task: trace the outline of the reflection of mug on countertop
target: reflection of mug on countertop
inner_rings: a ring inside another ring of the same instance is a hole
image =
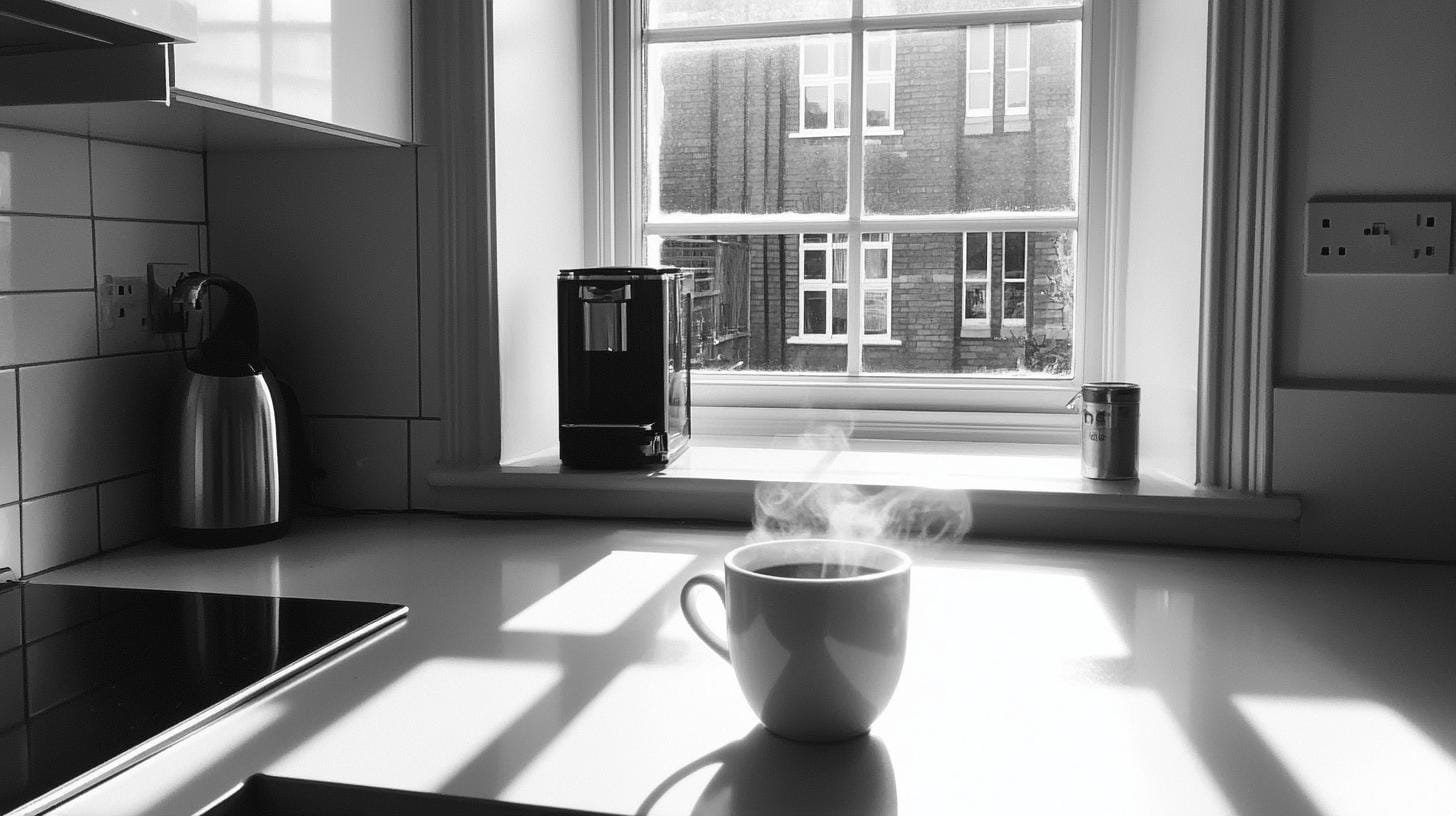
[[[691,812],[695,816],[761,816],[827,814],[838,816],[893,816],[899,808],[894,769],[886,746],[874,736],[826,745],[813,745],[781,739],[757,726],[746,735],[695,760],[660,782],[638,809],[639,816],[648,816],[673,788],[702,769],[716,765],[718,769],[703,788]]]
[[[681,599],[686,620],[697,634],[732,665],[746,699],[764,725],[776,735],[820,743],[863,735],[889,702],[902,670],[906,645],[910,560],[904,553],[886,546],[828,539],[797,539],[750,544],[732,551],[724,559],[724,580],[712,574],[695,575],[683,587]],[[693,588],[705,584],[719,594],[727,608],[727,642],[706,627],[688,600]]]

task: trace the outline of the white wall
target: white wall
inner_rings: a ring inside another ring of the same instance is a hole
[[[1205,63],[1207,16],[1202,4],[1172,0],[1148,0],[1137,4],[1137,47],[1134,78],[1126,269],[1120,270],[1126,328],[1118,376],[1142,385],[1141,469],[1193,483],[1195,473],[1203,176]]]
[[[1452,395],[1456,390],[1456,276],[1304,276],[1304,205],[1312,196],[1433,194],[1456,198],[1456,5],[1447,0],[1288,0],[1277,325],[1277,357],[1274,435],[1274,488],[1304,496],[1302,533],[1307,550],[1456,559],[1456,478]]]
[[[555,0],[548,2],[506,2],[493,5],[494,112],[500,357],[502,462],[534,453],[557,443],[557,390],[555,272],[584,265],[584,251],[580,26],[578,3]]]

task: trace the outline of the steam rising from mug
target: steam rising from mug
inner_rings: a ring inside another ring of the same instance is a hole
[[[964,492],[900,486],[869,487],[821,482],[765,482],[758,485],[755,497],[755,523],[749,541],[792,538],[825,538],[864,541],[903,546],[930,546],[955,544],[971,529],[970,497]],[[844,430],[830,428],[816,432],[804,441],[816,449],[838,452],[847,448]]]

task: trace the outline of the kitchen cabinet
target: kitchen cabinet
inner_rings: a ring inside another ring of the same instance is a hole
[[[412,141],[411,88],[410,0],[288,0],[284,2],[198,0],[198,42],[173,45],[177,73],[173,93],[178,102],[272,113],[405,142]]]
[[[198,0],[195,42],[3,57],[0,61],[0,124],[165,147],[204,151],[374,145],[396,146],[413,143],[411,0],[271,0]],[[172,48],[170,61],[152,56]]]

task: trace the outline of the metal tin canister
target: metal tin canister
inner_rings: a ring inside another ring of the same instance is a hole
[[[1080,392],[1082,425],[1081,445],[1082,475],[1086,478],[1107,480],[1134,479],[1138,477],[1137,469],[1140,402],[1140,386],[1124,382],[1097,382],[1083,385]]]

